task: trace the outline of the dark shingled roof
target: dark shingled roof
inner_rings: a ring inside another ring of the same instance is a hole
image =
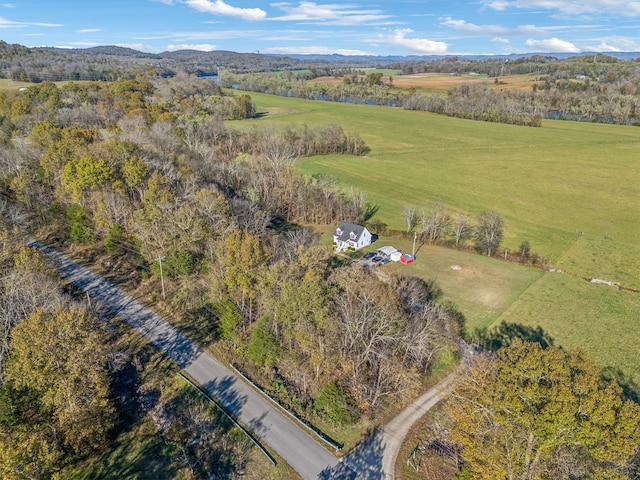
[[[335,234],[338,239],[345,242],[351,240],[357,240],[362,234],[365,228],[365,227],[347,222],[339,222],[338,228],[336,230]],[[351,233],[355,234],[355,238],[351,238]]]

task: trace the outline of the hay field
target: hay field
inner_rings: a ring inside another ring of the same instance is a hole
[[[437,93],[446,94],[451,87],[458,87],[466,83],[483,83],[495,89],[502,90],[522,90],[531,91],[535,83],[541,83],[538,75],[530,74],[501,76],[497,79],[486,75],[473,75],[469,74],[451,75],[444,73],[423,73],[407,75],[396,75],[388,71],[384,71],[383,82],[387,83],[391,75],[393,87],[399,90],[406,90],[413,88],[420,93]],[[344,79],[327,76],[317,78],[308,82],[331,85],[341,85]]]

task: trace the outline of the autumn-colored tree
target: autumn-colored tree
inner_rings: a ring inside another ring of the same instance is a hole
[[[122,172],[126,186],[130,189],[130,196],[140,201],[143,200],[147,177],[150,170],[150,165],[140,158],[136,156],[132,156],[123,163]]]
[[[270,256],[269,249],[264,246],[258,237],[246,231],[236,230],[228,235],[224,242],[223,249],[224,251],[221,260],[224,267],[224,283],[227,290],[232,297],[239,297],[238,305],[247,318],[251,319],[253,307],[252,303],[257,294],[256,287],[259,276],[259,270],[268,260]]]
[[[0,432],[0,477],[4,480],[12,480],[60,478],[57,473],[62,453],[54,439],[43,430],[39,431],[20,431],[11,436],[3,436]]]
[[[37,309],[53,309],[60,306],[63,302],[62,296],[57,291],[59,281],[56,274],[40,251],[20,245],[13,244],[18,238],[17,234],[14,238],[8,237],[2,238],[5,249],[0,254],[0,258],[7,267],[0,281],[0,381],[4,370],[4,363],[9,351],[9,341],[13,327]]]
[[[265,269],[258,285],[262,310],[271,312],[276,332],[282,344],[300,359],[307,359],[315,371],[315,377],[318,378],[323,367],[329,366],[331,362],[325,334],[329,321],[328,287],[323,277],[324,269],[322,265],[315,264],[315,260],[324,258],[321,248],[308,247],[308,252],[300,251],[297,257],[288,263],[282,260]]]
[[[114,410],[109,395],[109,378],[106,366],[109,348],[105,338],[104,328],[97,319],[84,310],[72,309],[58,309],[52,312],[37,310],[13,328],[11,335],[11,355],[6,378],[19,388],[24,387],[38,393],[42,411],[51,412],[56,430],[64,438],[64,443],[76,452],[83,453],[104,446],[113,423]]]
[[[446,411],[453,424],[450,430],[452,440],[462,447],[462,461],[474,479],[504,479],[515,480],[604,478],[609,479],[625,478],[622,471],[627,461],[640,445],[640,406],[621,399],[621,387],[602,379],[600,370],[581,352],[570,352],[553,348],[544,349],[537,343],[526,343],[516,339],[509,347],[499,350],[497,356],[484,356],[478,359],[473,367],[461,375],[446,405]]]
[[[44,120],[44,121],[36,123],[33,127],[29,136],[32,145],[45,150],[47,148],[56,141],[59,141],[62,137],[62,129],[56,126],[49,120]]]
[[[71,160],[65,166],[62,173],[62,183],[65,189],[71,196],[72,201],[79,203],[83,202],[83,194],[87,191],[108,185],[114,179],[115,173],[103,159],[94,159],[90,157],[83,157],[83,158]]]

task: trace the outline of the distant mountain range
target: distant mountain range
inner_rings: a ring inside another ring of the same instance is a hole
[[[561,59],[573,57],[584,57],[602,55],[623,60],[634,60],[640,58],[640,52],[590,52],[570,53],[544,52],[512,53],[508,55],[398,55],[387,56],[367,55],[341,55],[337,54],[325,55],[312,54],[308,55],[302,55],[296,54],[288,55],[257,53],[243,53],[224,50],[215,50],[211,52],[205,52],[198,50],[179,50],[171,52],[155,53],[142,52],[131,48],[121,47],[114,45],[106,45],[97,47],[67,49],[69,48],[46,48],[50,50],[58,50],[68,53],[77,53],[93,55],[111,55],[121,57],[146,58],[159,60],[165,58],[179,59],[187,57],[223,57],[227,59],[231,56],[247,58],[276,57],[306,61],[322,61],[330,63],[336,62],[341,63],[386,63],[432,61],[455,57],[461,60],[469,60],[478,61],[495,59],[516,60],[520,58],[537,56]]]
[[[299,54],[285,55],[254,53],[242,53],[222,50],[209,52],[194,50],[181,50],[156,54],[138,51],[130,48],[109,45],[79,49],[65,49],[51,48],[51,50],[59,50],[69,53],[77,53],[99,55],[107,55],[138,58],[161,59],[169,58],[178,59],[189,57],[229,58],[234,56],[243,58],[278,57],[286,59],[296,59],[302,61],[321,61],[331,63],[389,63],[423,61],[434,61],[454,57],[463,60],[478,61],[494,59],[515,60],[520,58],[537,56],[561,59],[573,57],[602,55],[623,60],[634,60],[640,58],[640,52],[591,52],[569,53],[532,52],[519,54],[499,55],[431,55],[385,56],[349,56],[337,54],[323,55],[314,54],[304,55]]]

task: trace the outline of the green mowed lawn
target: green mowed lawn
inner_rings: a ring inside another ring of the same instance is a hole
[[[416,244],[416,261],[410,265],[393,262],[378,267],[382,273],[413,276],[435,281],[437,286],[442,292],[441,301],[451,301],[465,317],[465,328],[471,334],[477,329],[491,326],[534,282],[543,276],[543,271],[509,263],[493,258],[439,246]],[[413,242],[389,237],[380,237],[376,242],[362,251],[376,250],[387,245],[392,246],[405,253],[413,252]],[[333,226],[316,226],[315,228],[321,235],[321,242],[328,246],[332,245]]]
[[[484,256],[438,246],[422,245],[416,250],[416,261],[410,265],[393,262],[379,267],[382,271],[400,275],[408,275],[435,280],[437,285],[443,291],[442,300],[452,302],[465,317],[465,328],[470,333],[479,328],[488,327],[509,308],[514,301],[533,283],[544,274],[539,270],[512,264]],[[391,245],[405,253],[412,253],[412,242],[382,237],[370,249],[376,249],[386,245]]]
[[[631,127],[545,120],[541,129],[471,121],[393,108],[307,101],[250,93],[263,116],[256,123],[280,125],[306,123],[310,125],[340,124],[345,131],[358,133],[371,149],[366,157],[324,156],[301,159],[299,166],[305,174],[332,174],[343,187],[364,191],[369,202],[379,207],[374,218],[396,229],[405,228],[401,213],[404,204],[427,208],[432,201],[444,202],[451,212],[460,211],[475,217],[482,210],[496,211],[506,220],[503,247],[513,251],[526,239],[534,252],[546,257],[565,274],[548,274],[467,253],[423,247],[417,263],[406,270],[437,281],[447,299],[453,301],[466,316],[469,330],[505,321],[541,327],[553,337],[557,345],[583,348],[604,365],[617,366],[640,382],[637,356],[640,294],[587,283],[584,278],[601,278],[640,291],[640,161],[640,130]],[[389,264],[389,270],[407,268]]]
[[[631,377],[636,385],[636,393],[640,395],[640,357],[638,353],[638,340],[640,336],[640,294],[603,285],[590,283],[578,277],[560,273],[546,273],[532,285],[495,321],[494,326],[501,322],[516,323],[534,327],[541,327],[553,340],[554,345],[566,348],[581,348],[601,365],[620,369],[625,375]]]

